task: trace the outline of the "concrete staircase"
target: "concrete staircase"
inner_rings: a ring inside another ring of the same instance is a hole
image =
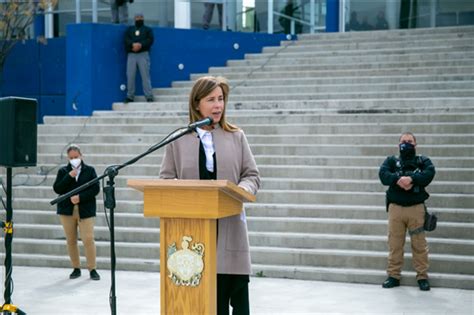
[[[402,131],[413,131],[419,140],[418,153],[430,156],[438,169],[435,179],[428,189],[431,195],[427,206],[440,217],[437,230],[429,234],[431,283],[435,286],[474,289],[474,27],[449,28],[333,34],[304,35],[296,42],[283,42],[280,47],[265,48],[262,54],[250,54],[243,60],[229,61],[227,67],[211,68],[209,74],[226,76],[233,87],[228,107],[228,119],[243,128],[247,135],[262,175],[263,187],[258,196],[258,203],[246,205],[254,273],[262,276],[381,284],[385,277],[387,220],[384,202],[384,189],[378,179],[378,167],[387,155],[396,154],[398,137]],[[14,265],[70,267],[63,232],[50,201],[55,195],[51,188],[59,164],[65,163],[63,150],[68,142],[81,144],[85,160],[101,173],[107,165],[123,162],[144,151],[176,127],[187,124],[187,98],[192,82],[174,82],[172,89],[155,89],[156,103],[114,104],[114,111],[96,111],[92,117],[46,117],[44,125],[39,126],[38,145],[38,168],[14,169],[14,220],[15,224]],[[118,269],[159,271],[159,220],[143,219],[142,195],[126,187],[127,178],[157,178],[163,151],[159,151],[122,171],[116,180],[118,205],[115,213]],[[96,230],[99,269],[109,267],[109,235],[103,211],[99,209]],[[415,285],[408,238],[403,283]]]

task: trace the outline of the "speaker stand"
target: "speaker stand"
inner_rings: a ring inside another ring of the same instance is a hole
[[[1,224],[4,230],[5,234],[5,279],[4,302],[0,309],[0,313],[5,315],[10,314],[27,315],[17,307],[11,304],[11,295],[13,287],[12,274],[12,251],[13,229],[13,224],[12,220],[13,216],[12,203],[12,167],[6,167],[7,173],[7,184],[6,193],[7,197],[6,208],[6,221]]]

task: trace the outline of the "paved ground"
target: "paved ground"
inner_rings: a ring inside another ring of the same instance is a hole
[[[401,314],[474,314],[474,291],[442,288],[434,288],[429,292],[422,292],[416,287],[402,287],[391,289],[382,289],[380,285],[373,285],[264,278],[250,278],[251,314]],[[102,281],[91,281],[83,270],[83,277],[73,280],[68,279],[70,269],[18,267],[13,268],[14,290],[11,302],[29,315],[55,314],[66,315],[101,314],[111,314],[108,301],[110,286],[110,271],[99,271],[102,277]],[[117,314],[159,314],[159,273],[116,271]],[[4,283],[4,268],[2,268],[0,282]]]

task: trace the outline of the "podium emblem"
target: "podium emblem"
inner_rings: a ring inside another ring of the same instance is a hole
[[[180,286],[186,286],[197,287],[200,283],[204,266],[203,258],[205,249],[203,243],[196,243],[191,245],[191,249],[189,249],[190,243],[192,241],[192,237],[183,235],[181,245],[182,249],[178,250],[175,242],[168,246],[167,257],[167,267],[169,272],[168,276],[175,285]]]

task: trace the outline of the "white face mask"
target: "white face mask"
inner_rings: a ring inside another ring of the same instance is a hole
[[[79,158],[75,158],[77,159],[72,159],[69,161],[73,168],[77,168],[79,167],[81,163],[81,159]]]

